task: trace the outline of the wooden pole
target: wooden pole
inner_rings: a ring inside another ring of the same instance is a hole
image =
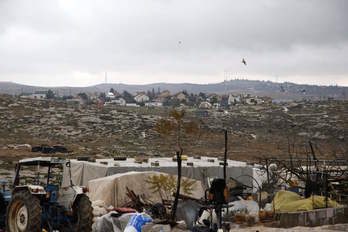
[[[227,145],[228,139],[227,129],[224,130],[225,144],[224,159],[224,167],[223,172],[225,184],[226,184],[227,177],[226,174],[227,158],[227,151],[228,147],[227,149],[228,143]]]

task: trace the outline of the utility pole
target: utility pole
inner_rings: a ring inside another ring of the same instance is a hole
[[[228,139],[227,129],[225,129],[224,132],[225,144],[224,159],[224,167],[223,172],[225,184],[227,183],[227,178],[226,180],[227,176],[226,172],[227,160],[227,151],[228,143],[227,145]]]

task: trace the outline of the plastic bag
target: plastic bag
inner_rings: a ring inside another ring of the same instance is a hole
[[[144,213],[136,213],[138,214],[134,214],[130,219],[126,227],[124,232],[141,232],[141,227],[147,223],[148,223],[152,222],[152,218],[148,215]]]
[[[247,214],[255,217],[256,223],[259,219],[259,208],[258,203],[252,200],[246,200],[240,199],[239,201],[235,201],[231,203],[229,203],[233,206],[228,209],[231,211]]]

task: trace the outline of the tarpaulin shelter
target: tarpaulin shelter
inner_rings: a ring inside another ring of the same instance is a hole
[[[73,184],[87,186],[89,181],[94,179],[132,171],[142,172],[147,171],[154,171],[177,175],[177,163],[170,158],[149,158],[147,163],[136,163],[134,158],[128,158],[125,160],[103,159],[98,159],[94,162],[71,160],[71,169]],[[223,178],[223,167],[220,160],[216,158],[206,157],[197,158],[189,157],[187,161],[182,161],[182,176],[201,181],[204,185],[207,178]],[[249,165],[244,162],[230,160],[226,160],[228,165],[226,169],[227,177],[231,177],[237,179],[242,183],[249,186],[254,187],[255,192],[257,185],[255,182],[255,178],[259,185],[265,178],[257,167]],[[68,185],[67,178],[69,174],[66,170],[64,176],[63,186]]]
[[[147,181],[151,176],[158,175],[169,175],[165,173],[156,172],[152,171],[146,172],[131,172],[116,174],[111,176],[90,180],[88,184],[89,192],[89,196],[92,201],[100,200],[104,201],[106,205],[111,205],[115,207],[120,207],[124,205],[131,200],[127,196],[127,188],[142,196],[147,200],[154,203],[161,202],[161,198],[159,193],[155,192],[151,189],[151,185]],[[204,198],[204,189],[200,181],[195,180],[192,186],[192,192],[191,197],[198,199]]]

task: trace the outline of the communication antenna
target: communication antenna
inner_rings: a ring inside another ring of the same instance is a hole
[[[107,72],[105,72],[105,84],[107,84]]]

